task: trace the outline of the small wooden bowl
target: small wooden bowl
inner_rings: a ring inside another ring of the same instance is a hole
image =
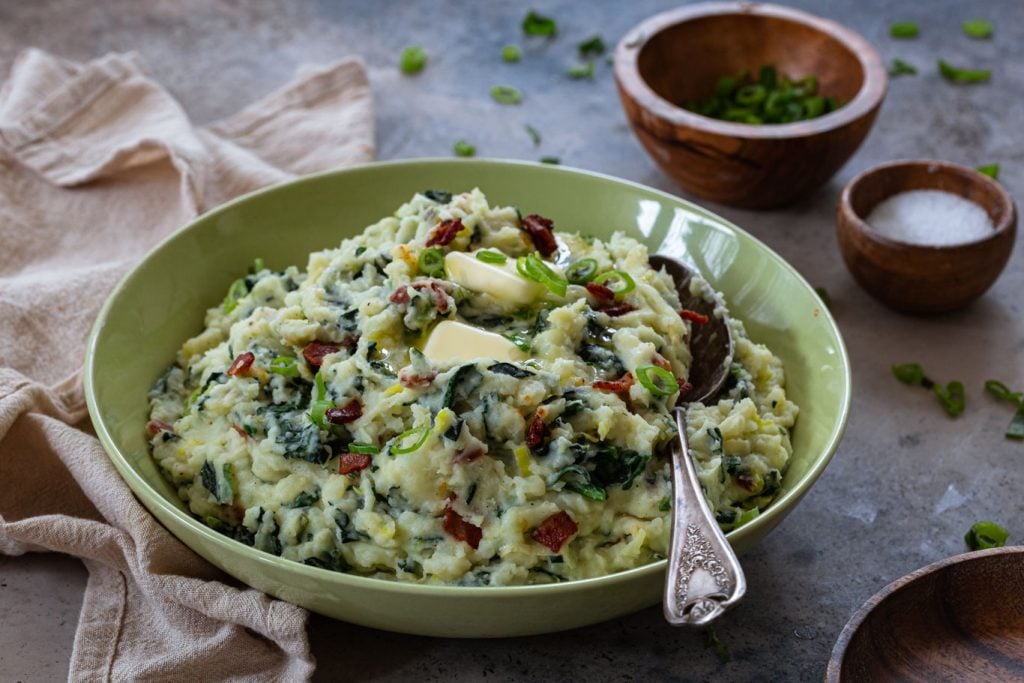
[[[897,580],[867,601],[843,629],[833,650],[825,676],[827,683],[906,681],[933,683],[941,681],[1024,681],[1024,545],[971,552],[929,565]]]
[[[971,168],[941,161],[917,160],[892,162],[873,167],[854,178],[843,191],[837,208],[837,233],[840,250],[850,272],[862,287],[882,302],[900,311],[919,314],[941,313],[962,307],[983,294],[999,276],[1011,253],[1016,233],[1016,209],[1011,196],[999,183]],[[865,221],[877,204],[895,194],[909,190],[943,190],[973,201],[986,211],[994,226],[993,234],[977,241],[948,246],[927,246],[896,241],[877,232]]]
[[[756,208],[786,205],[826,183],[859,147],[870,128],[887,89],[887,73],[881,57],[865,39],[839,24],[792,8],[748,2],[712,2],[680,7],[649,18],[627,32],[615,51],[614,72],[622,105],[635,134],[658,165],[689,192],[723,204]],[[847,103],[835,111],[816,119],[784,124],[751,125],[717,120],[684,109],[680,103],[710,96],[718,79],[745,70],[754,74],[765,64],[794,79],[814,74],[819,80],[819,92]]]

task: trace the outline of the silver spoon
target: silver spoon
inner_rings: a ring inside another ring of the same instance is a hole
[[[716,295],[710,288],[696,296],[690,292],[690,283],[694,273],[689,267],[674,258],[662,255],[651,255],[648,261],[655,270],[665,269],[674,280],[683,308],[708,316],[709,321],[702,325],[693,325],[690,345],[692,358],[689,380],[693,387],[674,410],[679,439],[672,449],[674,495],[672,537],[664,596],[664,615],[669,624],[699,626],[711,622],[742,597],[746,589],[746,580],[738,560],[708,506],[689,451],[687,437],[687,405],[704,401],[718,393],[729,375],[734,349],[728,323]]]

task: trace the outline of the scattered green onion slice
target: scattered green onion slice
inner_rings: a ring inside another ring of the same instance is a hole
[[[682,102],[683,107],[703,116],[751,125],[788,123],[818,117],[830,113],[841,106],[835,98],[822,96],[818,92],[818,79],[813,75],[794,80],[779,75],[774,66],[765,65],[760,68],[756,80],[745,70],[733,75],[723,76],[716,81],[712,94],[702,100]]]
[[[907,363],[909,364],[896,365],[892,366],[893,375],[900,381],[907,384],[916,385],[921,385],[925,379],[923,369],[921,365],[916,363]]]
[[[396,437],[391,446],[390,451],[395,454],[404,454],[411,453],[419,449],[425,442],[430,432],[430,428],[424,427],[422,428],[414,428],[406,431]],[[415,441],[412,441],[411,445],[404,445],[409,443],[415,436]]]
[[[987,39],[991,37],[993,33],[993,26],[990,21],[983,19],[974,19],[963,22],[962,29],[966,36],[976,39]]]
[[[1024,403],[1022,403],[1014,415],[1005,433],[1005,437],[1019,440],[1024,440]]]
[[[379,453],[379,448],[372,444],[360,442],[352,442],[347,447],[347,451],[351,453],[373,455]]]
[[[636,368],[635,373],[637,380],[654,395],[661,397],[668,396],[678,391],[679,389],[678,383],[674,375],[666,369],[652,365],[645,365]]]
[[[1024,393],[1020,392],[1011,392],[1005,384],[996,380],[987,380],[984,385],[986,390],[998,399],[1010,401],[1019,404],[1024,400]]]
[[[556,35],[557,31],[557,25],[554,19],[540,14],[531,9],[522,22],[522,29],[525,34],[531,36],[552,37]]]
[[[423,70],[427,61],[427,54],[420,45],[413,45],[407,47],[402,51],[399,64],[401,71],[406,74],[413,74],[418,73]]]
[[[522,92],[516,87],[508,85],[496,85],[491,88],[490,92],[492,99],[502,104],[519,104],[523,98]]]
[[[933,386],[933,391],[939,399],[946,411],[951,416],[955,416],[963,412],[965,405],[964,387],[962,383],[954,380],[950,382],[944,387],[937,383]]]
[[[581,59],[586,59],[603,55],[606,49],[606,45],[600,35],[595,35],[577,45],[577,50]]]
[[[456,156],[463,157],[471,157],[475,155],[476,149],[474,145],[463,139],[458,139],[453,145],[453,151]]]
[[[615,295],[621,295],[632,291],[635,287],[635,282],[629,274],[623,271],[617,270],[611,270],[596,276],[592,281],[596,284],[607,286]]]
[[[502,47],[501,53],[502,59],[506,62],[512,63],[520,61],[521,57],[521,51],[518,45],[512,44],[508,44]]]
[[[283,356],[278,356],[273,359],[269,365],[269,371],[276,374],[290,377],[299,375],[297,359],[293,357]]]
[[[948,80],[955,83],[976,83],[987,82],[991,76],[991,70],[984,70],[961,68],[953,66],[941,59],[938,62],[938,67],[942,76]]]
[[[311,404],[310,411],[310,420],[317,426],[326,430],[329,426],[325,414],[327,409],[333,407],[333,403],[326,400],[317,400]]]
[[[443,249],[437,247],[425,248],[420,254],[418,260],[419,270],[424,274],[433,277],[438,277],[443,275],[445,262]]]
[[[976,167],[979,172],[995,180],[999,178],[1000,167],[998,163],[988,164]]]
[[[575,65],[569,68],[566,73],[569,78],[577,80],[588,78],[593,78],[594,74],[594,64],[592,61],[581,65]]]
[[[524,127],[526,131],[530,137],[534,145],[535,146],[539,146],[542,140],[541,134],[536,128],[528,124]]]
[[[895,22],[890,25],[890,36],[896,38],[911,38],[919,36],[919,28],[916,23],[908,21],[898,21],[900,22]]]
[[[559,157],[549,156],[545,156],[540,158],[539,162],[545,164],[554,165],[558,165],[562,162]]]
[[[755,507],[745,511],[737,518],[736,527],[739,527],[752,521],[757,518],[760,514],[759,508]]]
[[[559,276],[539,258],[535,252],[522,257],[517,258],[516,267],[521,276],[529,280],[540,283],[553,293],[559,296],[565,296],[567,290],[568,282]]]
[[[976,550],[999,547],[1004,547],[1009,535],[1006,529],[996,523],[989,521],[982,521],[973,525],[965,535],[965,541],[968,547],[972,550]]]
[[[260,257],[256,257],[253,262],[252,266],[250,268],[250,272],[255,275],[265,269],[265,263],[264,259]]]
[[[890,76],[909,75],[917,75],[917,69],[911,64],[898,58],[893,58],[890,65],[888,72]]]
[[[566,271],[566,277],[570,283],[578,285],[583,285],[593,279],[598,268],[598,264],[596,260],[592,258],[584,258],[572,263]]]
[[[324,400],[326,396],[326,390],[325,383],[322,372],[318,371],[314,378],[317,400],[320,401]]]
[[[507,256],[501,252],[486,250],[481,250],[476,253],[476,258],[484,263],[497,264],[503,264],[507,262]]]
[[[222,306],[222,309],[225,314],[230,314],[237,306],[239,301],[248,293],[248,289],[244,279],[236,279],[230,286]]]

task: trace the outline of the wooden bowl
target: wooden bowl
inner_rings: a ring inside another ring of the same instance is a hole
[[[934,563],[893,582],[865,603],[841,632],[828,665],[825,678],[828,683],[907,681],[934,683],[942,681],[1024,681],[1024,545],[971,552]]]
[[[758,208],[786,205],[826,183],[859,147],[870,128],[887,89],[887,73],[881,57],[867,41],[844,26],[798,10],[774,5],[743,2],[712,2],[680,7],[649,18],[627,32],[615,51],[614,71],[623,108],[636,135],[657,164],[689,192],[723,204]],[[816,75],[820,94],[834,96],[847,104],[817,119],[784,124],[752,125],[715,120],[684,109],[680,103],[710,96],[718,79],[745,70],[755,75],[763,65],[774,65],[780,73],[793,78]]]
[[[917,160],[892,162],[873,167],[851,180],[842,193],[837,210],[837,233],[840,250],[847,266],[857,282],[879,300],[900,311],[919,314],[934,314],[960,308],[983,294],[1001,273],[1010,255],[1015,240],[1017,219],[1014,202],[1002,185],[974,169],[942,161]],[[949,246],[928,246],[897,241],[875,231],[865,220],[878,203],[902,191],[931,189],[951,192],[974,202],[986,211],[994,226],[992,234],[980,240]]]

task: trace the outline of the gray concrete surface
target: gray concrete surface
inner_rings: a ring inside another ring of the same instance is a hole
[[[1024,540],[1024,444],[1003,439],[1010,410],[986,397],[981,386],[990,377],[1024,388],[1023,262],[1019,241],[1007,270],[987,296],[962,312],[925,319],[890,312],[859,289],[841,263],[834,234],[834,208],[844,182],[872,164],[896,158],[939,158],[967,164],[1001,163],[1003,183],[1019,198],[1024,184],[1024,12],[1019,0],[959,1],[863,0],[852,2],[802,0],[788,3],[846,23],[877,45],[887,60],[897,56],[918,65],[920,74],[894,79],[874,130],[864,145],[833,181],[808,200],[782,211],[754,212],[707,205],[752,232],[789,260],[812,284],[827,287],[855,369],[853,407],[845,437],[831,465],[800,506],[758,548],[743,558],[750,586],[747,599],[716,626],[732,658],[722,663],[698,633],[671,629],[656,608],[578,631],[537,637],[484,641],[435,640],[373,631],[314,616],[309,627],[321,680],[722,680],[820,681],[835,638],[854,610],[885,584],[920,566],[964,551],[963,532],[980,518],[1000,521],[1018,544]],[[449,155],[453,140],[467,138],[483,156],[535,159],[553,154],[569,165],[599,171],[680,193],[655,167],[632,137],[620,110],[608,64],[599,63],[594,81],[569,81],[563,75],[578,42],[597,32],[611,44],[640,19],[677,3],[646,0],[628,3],[538,1],[535,6],[558,19],[560,34],[553,42],[523,40],[518,25],[529,6],[466,1],[432,3],[295,1],[289,2],[73,0],[0,1],[0,74],[6,74],[18,51],[34,45],[80,61],[112,51],[136,50],[199,123],[222,117],[286,81],[298,66],[359,53],[368,65],[377,101],[379,157],[385,159]],[[0,680],[43,681],[64,677],[86,573],[74,559],[41,555],[0,559]],[[956,420],[947,418],[930,395],[895,383],[889,365],[916,360],[939,379],[962,379],[967,387],[968,410]],[[938,56],[958,65],[992,67],[996,73],[986,85],[954,86],[942,81],[934,67]],[[394,66],[403,45],[421,43],[431,56],[424,74],[403,77]],[[518,85],[527,96],[519,107],[501,107],[488,100],[488,88],[499,81]],[[994,19],[997,32],[991,41],[974,41],[960,34],[960,21],[977,16]],[[923,34],[914,41],[891,40],[886,27],[897,18],[918,21]],[[520,64],[501,63],[498,49],[508,41],[524,45]],[[541,146],[534,148],[523,127],[529,122],[544,134]]]

